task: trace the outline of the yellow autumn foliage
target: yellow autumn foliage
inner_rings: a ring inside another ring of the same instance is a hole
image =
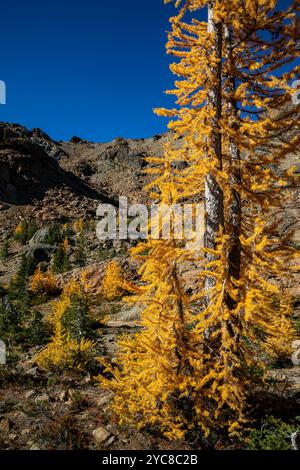
[[[73,225],[73,229],[76,233],[78,232],[82,233],[84,230],[84,221],[81,217],[79,220],[75,221]]]
[[[76,337],[72,334],[71,329],[68,324],[66,325],[64,321],[64,317],[66,313],[72,307],[74,299],[81,300],[86,304],[88,301],[88,286],[85,273],[84,273],[79,281],[72,279],[65,285],[61,297],[54,305],[52,314],[49,320],[53,330],[53,334],[50,343],[37,355],[36,360],[37,364],[45,369],[52,370],[75,369],[80,370],[84,369],[86,363],[90,358],[93,353],[95,345],[94,341],[86,337],[80,332]]]
[[[22,222],[18,224],[15,229],[15,235],[19,235],[23,233],[25,229],[24,222],[23,224]]]
[[[168,240],[147,240],[132,250],[132,256],[141,262],[140,283],[130,301],[138,303],[142,309],[138,333],[120,339],[116,360],[119,365],[105,364],[113,379],[99,377],[101,385],[114,391],[113,408],[121,424],[132,424],[141,429],[147,427],[158,429],[169,439],[182,439],[190,432],[203,432],[207,437],[211,433],[226,432],[231,436],[240,433],[247,419],[247,401],[253,387],[251,371],[259,368],[264,372],[264,357],[284,359],[290,355],[290,345],[295,333],[291,320],[291,301],[279,283],[282,278],[288,279],[293,271],[294,258],[300,255],[278,235],[278,221],[274,221],[274,208],[282,207],[287,196],[284,187],[296,180],[293,171],[288,170],[279,176],[277,171],[288,154],[297,150],[300,142],[298,108],[289,106],[292,93],[291,81],[296,78],[300,68],[292,67],[288,73],[280,70],[283,62],[291,62],[298,53],[295,17],[288,11],[281,15],[274,13],[275,0],[241,1],[176,0],[179,13],[171,19],[171,31],[168,36],[167,51],[178,60],[171,65],[171,71],[179,77],[170,93],[176,97],[177,109],[156,111],[161,115],[171,117],[169,125],[172,135],[162,158],[151,158],[149,172],[156,177],[146,188],[160,204],[175,204],[182,200],[204,199],[208,176],[214,179],[222,195],[223,224],[216,232],[215,248],[205,248],[201,251],[187,248],[173,236]],[[231,225],[233,190],[237,192],[241,202],[241,225],[238,237],[241,248],[241,257],[238,277],[230,276],[229,262],[234,234]],[[216,32],[208,30],[206,22],[199,22],[199,9],[213,4],[213,19],[222,25],[221,34],[223,40],[225,27],[230,29],[234,46],[229,56],[224,40],[221,60],[216,51]],[[221,63],[222,77],[219,118],[211,102],[211,95],[217,81],[215,69]],[[188,264],[198,273],[198,285],[191,294],[184,278],[184,267]],[[216,128],[220,135],[222,166],[219,160],[214,143]],[[106,278],[106,289],[111,289],[115,266]],[[183,170],[177,170],[174,162],[187,162]],[[289,139],[281,138],[288,128],[294,131]],[[207,291],[203,288],[206,279],[214,280]],[[233,144],[240,159],[232,159]],[[299,10],[299,2],[294,2],[290,10]],[[265,39],[266,32],[275,38],[268,43]]]
[[[62,247],[65,254],[67,253],[69,246],[69,241],[67,237],[65,237],[63,242]]]
[[[58,291],[58,287],[54,276],[50,269],[45,273],[43,273],[40,266],[38,266],[35,271],[30,281],[29,290],[35,294],[39,294],[44,293],[48,295],[55,295]]]
[[[101,289],[104,296],[109,300],[114,300],[119,297],[124,291],[124,277],[122,269],[119,264],[115,261],[111,261],[107,266],[103,278],[102,283],[102,287]]]

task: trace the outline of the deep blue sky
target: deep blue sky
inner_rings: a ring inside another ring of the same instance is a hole
[[[164,89],[172,88],[173,78],[168,68],[169,59],[165,52],[166,32],[169,28],[168,18],[175,12],[172,5],[164,5],[163,0],[84,0],[2,0],[0,11],[1,16],[0,39],[1,48],[0,65],[0,79],[7,83],[7,104],[0,107],[0,120],[18,122],[30,128],[39,127],[56,139],[69,139],[73,134],[93,141],[107,141],[119,136],[135,138],[148,136],[166,131],[166,120],[154,115],[152,109],[158,106],[167,106],[173,103],[172,98],[164,95]],[[289,0],[280,0],[283,4]]]
[[[169,27],[168,18],[175,10],[171,5],[165,6],[162,0],[87,0],[83,1],[65,0],[2,0],[0,11],[1,16],[0,39],[1,48],[0,63],[0,79],[5,81],[7,86],[7,104],[0,107],[0,120],[18,122],[29,127],[40,127],[56,139],[67,139],[74,135],[97,141],[106,141],[118,136],[138,138],[152,135],[166,130],[166,121],[154,115],[151,108],[173,102],[162,92],[172,85],[173,80],[168,68],[168,61],[165,53],[166,31]]]

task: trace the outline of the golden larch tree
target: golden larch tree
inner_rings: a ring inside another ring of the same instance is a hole
[[[288,154],[296,151],[299,145],[299,106],[292,106],[291,96],[295,93],[291,82],[298,78],[299,68],[293,62],[299,54],[298,1],[292,2],[284,11],[276,10],[276,0],[219,1],[215,0],[177,0],[178,14],[172,18],[167,51],[178,60],[171,65],[172,72],[179,77],[170,93],[175,95],[177,108],[157,110],[158,114],[172,118],[169,125],[173,142],[167,145],[162,159],[151,159],[155,167],[150,170],[156,177],[149,187],[161,204],[173,204],[185,198],[203,200],[205,207],[205,236],[203,251],[185,249],[178,240],[149,240],[133,250],[133,255],[139,255],[143,263],[140,272],[142,282],[134,298],[143,306],[140,324],[142,329],[134,336],[125,338],[120,344],[119,369],[109,368],[114,376],[113,380],[102,379],[102,383],[115,391],[114,408],[122,422],[133,422],[140,428],[149,423],[171,438],[184,437],[189,431],[202,429],[206,435],[226,429],[231,436],[239,431],[245,420],[245,414],[253,367],[264,369],[264,356],[283,358],[291,353],[290,345],[295,333],[291,321],[291,300],[282,290],[280,279],[287,278],[293,270],[294,259],[298,254],[278,232],[279,219],[272,224],[274,211],[282,206],[288,195],[287,188],[295,183],[293,167],[285,171],[281,167]],[[198,289],[188,295],[181,269],[187,261],[198,267]],[[175,171],[171,163],[180,160],[186,162],[184,169]],[[207,13],[207,21],[199,21],[201,9]]]

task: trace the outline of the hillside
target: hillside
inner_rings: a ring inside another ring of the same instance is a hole
[[[134,321],[139,317],[139,308],[125,303],[119,298],[109,300],[101,295],[101,284],[108,264],[116,260],[129,280],[135,279],[137,267],[129,256],[130,241],[98,241],[95,230],[96,207],[100,202],[118,205],[118,197],[124,195],[132,202],[149,202],[143,188],[150,178],[144,173],[147,157],[162,155],[163,143],[168,139],[168,135],[136,140],[117,138],[108,143],[93,143],[74,136],[69,142],[56,142],[39,129],[29,130],[17,124],[0,123],[0,245],[8,244],[6,252],[1,254],[0,281],[2,307],[8,312],[9,286],[21,263],[22,255],[33,260],[35,268],[41,262],[43,269],[54,265],[55,254],[64,240],[65,225],[68,231],[68,266],[55,274],[59,294],[69,278],[79,279],[83,271],[87,273],[92,298],[91,303],[92,314],[97,326],[97,354],[114,359],[116,340],[120,334],[137,330]],[[73,371],[60,374],[37,367],[34,356],[45,347],[44,336],[41,342],[21,344],[16,341],[9,353],[8,366],[0,370],[0,432],[0,447],[4,449],[101,448],[122,449],[155,448],[193,448],[193,442],[171,443],[150,433],[133,431],[117,426],[109,408],[111,394],[97,387],[96,377],[99,372],[99,365],[81,373]],[[270,371],[270,380],[259,396],[255,413],[262,415],[267,407],[269,412],[279,417],[300,414],[300,367],[293,367],[290,362]],[[286,203],[274,217],[280,219],[278,233],[283,234],[290,229],[295,230],[289,242],[295,246],[300,247],[300,186],[287,189]],[[47,324],[57,295],[41,298],[30,295],[26,328],[34,325],[36,313],[41,315],[43,325]],[[298,275],[292,284],[282,282],[283,288],[294,296],[294,322],[300,332],[300,290]],[[22,240],[16,236],[16,227],[24,221],[35,226],[30,235]],[[300,174],[300,154],[288,156],[285,167],[296,164]],[[80,218],[85,222],[82,232],[72,228]],[[84,251],[84,259],[78,262],[78,254]],[[193,269],[189,270],[185,276],[193,278]],[[67,438],[61,429],[67,429]],[[32,271],[28,276],[28,283],[32,276]],[[59,235],[53,233],[54,226]]]

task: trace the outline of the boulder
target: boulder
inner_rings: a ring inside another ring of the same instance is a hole
[[[291,358],[292,362],[295,366],[300,366],[300,340],[294,340],[292,344],[292,347],[294,351]]]
[[[107,431],[104,427],[100,427],[93,430],[93,433],[96,443],[100,445],[107,441],[108,441],[111,436],[111,433]]]
[[[300,366],[300,349],[298,349],[292,354],[291,358],[292,362],[295,366]]]
[[[50,396],[45,393],[43,394],[42,394],[36,397],[35,402],[38,403],[48,403],[50,400]]]
[[[40,229],[39,229],[28,242],[30,247],[32,247],[39,244],[45,244],[47,239],[49,235],[50,229],[49,227],[44,227]]]

